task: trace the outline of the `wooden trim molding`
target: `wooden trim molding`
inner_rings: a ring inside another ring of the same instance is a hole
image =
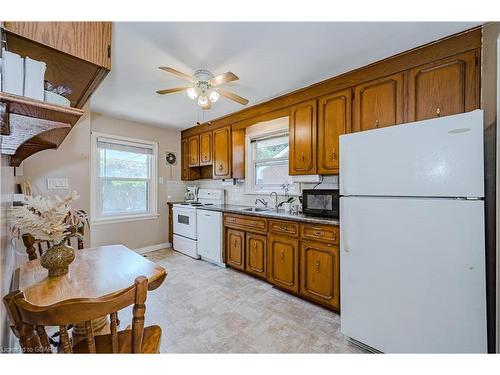
[[[250,107],[182,131],[182,137],[190,136],[216,129],[220,127],[231,125],[243,128],[256,122],[263,121],[270,112],[280,111],[303,102],[356,85],[392,74],[408,70],[427,63],[472,50],[481,48],[482,30],[480,26],[444,38],[393,56],[360,68],[331,78]]]

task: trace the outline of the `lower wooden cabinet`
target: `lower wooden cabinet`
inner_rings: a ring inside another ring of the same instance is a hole
[[[299,284],[298,280],[299,276],[299,240],[295,238],[281,235],[269,234],[268,239],[268,281],[281,288],[297,293],[299,289]]]
[[[264,235],[256,234],[247,232],[246,235],[245,258],[245,267],[246,271],[254,275],[259,277],[266,278],[267,274],[266,272],[267,268],[266,266],[267,256],[267,237]]]
[[[300,258],[301,265],[300,270],[300,294],[305,297],[334,308],[338,310],[340,307],[340,273],[339,248],[331,244],[326,244],[318,242],[301,241]]]
[[[340,281],[339,242],[339,227],[332,225],[304,223],[298,223],[293,221],[269,219],[247,215],[224,214],[224,228],[226,236],[225,255],[227,265],[265,280],[279,288],[285,290],[334,310],[340,311]]]
[[[226,260],[229,265],[237,269],[244,270],[245,268],[245,232],[243,231],[232,229],[227,229],[226,234]]]

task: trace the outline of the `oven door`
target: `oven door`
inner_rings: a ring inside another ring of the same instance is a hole
[[[196,209],[191,208],[173,207],[173,232],[178,235],[195,240],[197,239]]]

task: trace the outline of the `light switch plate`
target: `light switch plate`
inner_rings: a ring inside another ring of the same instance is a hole
[[[47,189],[50,190],[68,190],[69,187],[67,178],[47,178]]]

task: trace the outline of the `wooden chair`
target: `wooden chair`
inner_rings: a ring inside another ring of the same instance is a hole
[[[38,256],[42,256],[43,252],[49,249],[53,244],[48,241],[39,240],[29,233],[26,233],[21,236],[28,255],[29,260],[33,260],[38,258]],[[72,246],[80,250],[84,248],[84,241],[77,233],[84,237],[84,225],[82,225],[68,238],[67,242],[69,246]],[[37,249],[39,254],[37,256]]]
[[[46,307],[35,306],[27,302],[22,291],[15,291],[4,297],[4,303],[17,331],[21,347],[24,353],[52,353],[45,326],[58,326],[61,334],[61,345],[64,353],[158,353],[161,340],[161,328],[155,325],[144,328],[145,302],[147,296],[148,282],[147,277],[141,276],[136,278],[134,284],[126,289],[105,297],[92,299],[82,298],[63,301]],[[131,330],[117,331],[117,311],[134,304]],[[86,329],[86,339],[73,346],[66,327],[69,323],[84,322]],[[111,322],[110,334],[94,336],[91,323],[92,320],[109,314]]]

